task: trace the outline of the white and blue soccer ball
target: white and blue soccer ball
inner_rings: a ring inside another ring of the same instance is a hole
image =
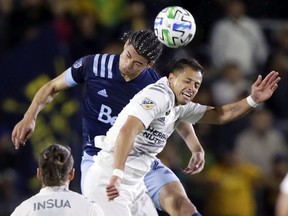
[[[185,46],[192,41],[196,31],[196,26],[194,18],[191,13],[187,10],[179,6],[169,6],[160,11],[156,17],[154,23],[154,31],[159,40],[168,47],[173,48],[177,48],[183,46]]]

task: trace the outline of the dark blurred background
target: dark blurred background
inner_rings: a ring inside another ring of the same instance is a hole
[[[0,0],[0,72],[1,76],[0,111],[0,216],[9,215],[20,202],[38,192],[41,186],[35,177],[37,164],[36,160],[40,151],[45,147],[53,143],[70,144],[75,158],[76,178],[71,185],[71,189],[80,192],[79,186],[81,150],[81,118],[79,108],[82,91],[80,87],[73,88],[61,93],[39,115],[35,132],[25,147],[14,150],[10,137],[14,126],[23,116],[37,90],[45,83],[62,72],[82,56],[95,53],[121,53],[123,45],[120,39],[124,32],[146,28],[152,29],[155,16],[166,6],[175,5],[184,7],[193,14],[197,27],[196,35],[191,43],[185,47],[177,49],[166,48],[155,67],[163,76],[169,72],[169,64],[172,60],[188,55],[198,59],[205,68],[204,80],[199,93],[195,101],[204,104],[219,105],[234,101],[249,94],[251,84],[259,74],[265,75],[271,70],[279,70],[282,80],[277,91],[270,100],[253,111],[245,118],[223,126],[196,125],[195,130],[206,152],[206,165],[201,174],[185,176],[181,171],[187,164],[191,155],[177,134],[173,134],[163,152],[159,155],[166,164],[174,170],[183,183],[190,198],[203,215],[216,216],[273,216],[275,200],[278,193],[279,184],[288,170],[288,116],[287,112],[288,102],[288,0],[204,0],[200,1],[192,0],[66,0]]]

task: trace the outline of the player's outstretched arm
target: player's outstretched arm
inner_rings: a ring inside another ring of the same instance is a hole
[[[279,73],[272,70],[264,79],[259,75],[257,79],[253,84],[251,88],[251,95],[248,97],[234,103],[227,104],[220,107],[208,107],[207,110],[203,116],[197,123],[218,124],[224,124],[240,118],[245,115],[259,104],[269,99],[273,94],[277,88],[280,80]]]
[[[176,129],[179,134],[183,139],[190,150],[192,154],[188,166],[183,170],[185,174],[195,174],[200,172],[203,170],[205,163],[205,153],[196,135],[193,127],[191,123],[186,122],[182,121],[177,124]]]
[[[57,93],[63,89],[68,88],[67,84],[65,82],[65,72],[60,75],[47,83],[40,88],[35,95],[28,109],[24,115],[23,119],[16,124],[12,132],[11,138],[13,143],[15,147],[15,149],[19,149],[20,145],[25,145],[25,143],[32,135],[34,131],[37,117],[39,112],[44,108],[46,104],[50,103],[57,94]]]

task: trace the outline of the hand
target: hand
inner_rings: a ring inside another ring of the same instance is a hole
[[[20,145],[20,144],[24,146],[26,142],[32,135],[35,129],[35,119],[31,118],[24,117],[21,121],[16,124],[12,132],[11,138],[13,143],[14,143],[15,149],[19,149]]]
[[[115,198],[119,196],[119,188],[121,183],[121,179],[117,176],[115,176],[113,175],[110,180],[109,184],[106,187],[106,192],[108,199],[108,201],[111,201],[115,199]]]
[[[271,97],[274,92],[277,88],[278,86],[278,82],[282,79],[279,77],[279,73],[274,71],[271,71],[263,80],[261,75],[258,76],[257,80],[253,83],[251,92],[251,96],[256,103],[260,103],[265,101]]]
[[[201,152],[194,152],[191,157],[188,166],[182,171],[186,174],[196,174],[202,171],[204,167],[205,163],[205,157],[204,152],[200,151]]]

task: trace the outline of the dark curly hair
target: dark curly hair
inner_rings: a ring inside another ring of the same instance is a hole
[[[154,32],[151,30],[139,30],[139,31],[132,33],[134,32],[128,32],[123,35],[122,40],[126,42],[127,41],[129,45],[133,45],[138,54],[144,57],[149,61],[147,62],[153,62],[153,63],[158,59],[161,54],[163,49],[163,45],[158,39]]]
[[[68,175],[72,169],[74,164],[74,160],[69,147],[67,146],[62,145],[58,144],[53,144],[41,152],[38,162],[39,169],[41,170],[43,183],[47,186],[57,186],[64,185],[67,180]]]

